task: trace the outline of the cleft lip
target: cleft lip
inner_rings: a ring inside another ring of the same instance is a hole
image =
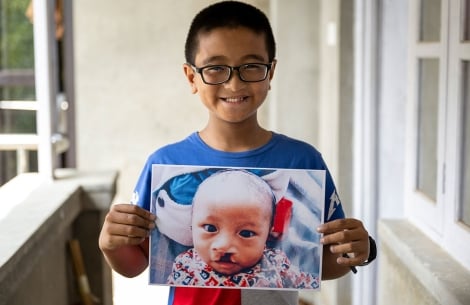
[[[232,263],[231,256],[231,254],[227,253],[226,253],[219,258],[219,262],[228,262]]]

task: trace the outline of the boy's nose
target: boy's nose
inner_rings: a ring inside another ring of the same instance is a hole
[[[233,91],[237,91],[246,86],[247,83],[240,78],[239,71],[233,70],[230,79],[226,82],[224,83],[225,87],[229,88]]]

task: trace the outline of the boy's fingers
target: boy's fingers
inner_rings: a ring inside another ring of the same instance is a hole
[[[99,244],[101,249],[112,250],[129,245],[137,245],[142,243],[150,234],[150,230],[155,226],[153,220],[152,222],[145,220],[141,217],[133,214],[129,214],[113,211],[106,216],[106,220],[100,233]],[[130,222],[129,224],[125,224],[125,222]],[[129,221],[132,218],[136,219]]]
[[[346,218],[344,219],[339,219],[324,223],[317,228],[317,232],[327,234],[344,230],[348,230],[360,227],[364,227],[361,221],[353,218]]]
[[[148,220],[153,221],[155,220],[155,215],[144,209],[138,206],[130,204],[116,204],[111,207],[111,212],[114,211],[121,213],[130,214],[136,215]]]
[[[368,254],[367,247],[362,241],[355,241],[357,242],[352,242],[344,244],[340,244],[332,245],[329,246],[330,252],[338,254],[343,253],[353,253],[361,255],[362,254]]]
[[[140,238],[144,238],[149,236],[150,232],[148,229],[130,225],[114,224],[109,224],[107,228],[107,230],[111,236],[116,236],[133,237]]]
[[[114,223],[123,225],[127,225],[136,226],[148,229],[154,229],[155,225],[154,221],[156,216],[143,209],[136,206],[124,204],[120,205],[113,206],[111,210],[106,217],[106,221],[109,223]]]
[[[145,237],[131,237],[127,236],[113,235],[114,236],[110,236],[110,238],[105,241],[103,241],[100,245],[102,249],[111,250],[117,249],[122,247],[123,246],[129,246],[138,245],[142,243],[145,239]]]
[[[369,245],[368,238],[364,239],[361,239],[344,243],[331,243],[328,248],[331,253],[338,254],[343,254],[337,260],[338,264],[350,266],[354,266],[359,265],[366,261],[369,255]],[[324,244],[328,244],[326,241]]]
[[[325,234],[320,240],[322,244],[340,244],[352,242],[357,241],[361,241],[368,242],[368,235],[367,231],[356,228],[356,229],[347,230],[343,230],[328,234]]]
[[[363,255],[355,255],[354,257],[346,256],[342,256],[338,257],[337,262],[339,264],[349,266],[357,266],[362,264],[367,258],[367,256]]]

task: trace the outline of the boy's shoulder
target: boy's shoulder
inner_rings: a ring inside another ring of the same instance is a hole
[[[275,144],[277,145],[277,150],[282,151],[287,154],[303,155],[310,158],[322,158],[321,153],[311,144],[305,141],[298,139],[282,134],[274,134],[273,138],[276,138]]]
[[[288,146],[296,149],[300,149],[311,150],[317,153],[319,153],[319,151],[311,144],[310,144],[305,141],[288,136],[284,134],[278,133],[273,133],[273,138],[277,138],[276,139],[280,144]]]
[[[149,157],[149,159],[157,159],[171,155],[175,156],[180,154],[189,152],[189,151],[194,149],[198,144],[196,140],[197,134],[193,133],[188,136],[180,141],[167,144],[155,150]]]

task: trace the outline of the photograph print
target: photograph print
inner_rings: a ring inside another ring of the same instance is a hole
[[[243,168],[161,165],[154,164],[152,168],[152,181],[151,212],[157,216],[156,225],[150,236],[150,261],[149,283],[158,285],[233,288],[280,289],[320,289],[322,257],[321,235],[314,230],[323,220],[325,185],[325,170]]]

